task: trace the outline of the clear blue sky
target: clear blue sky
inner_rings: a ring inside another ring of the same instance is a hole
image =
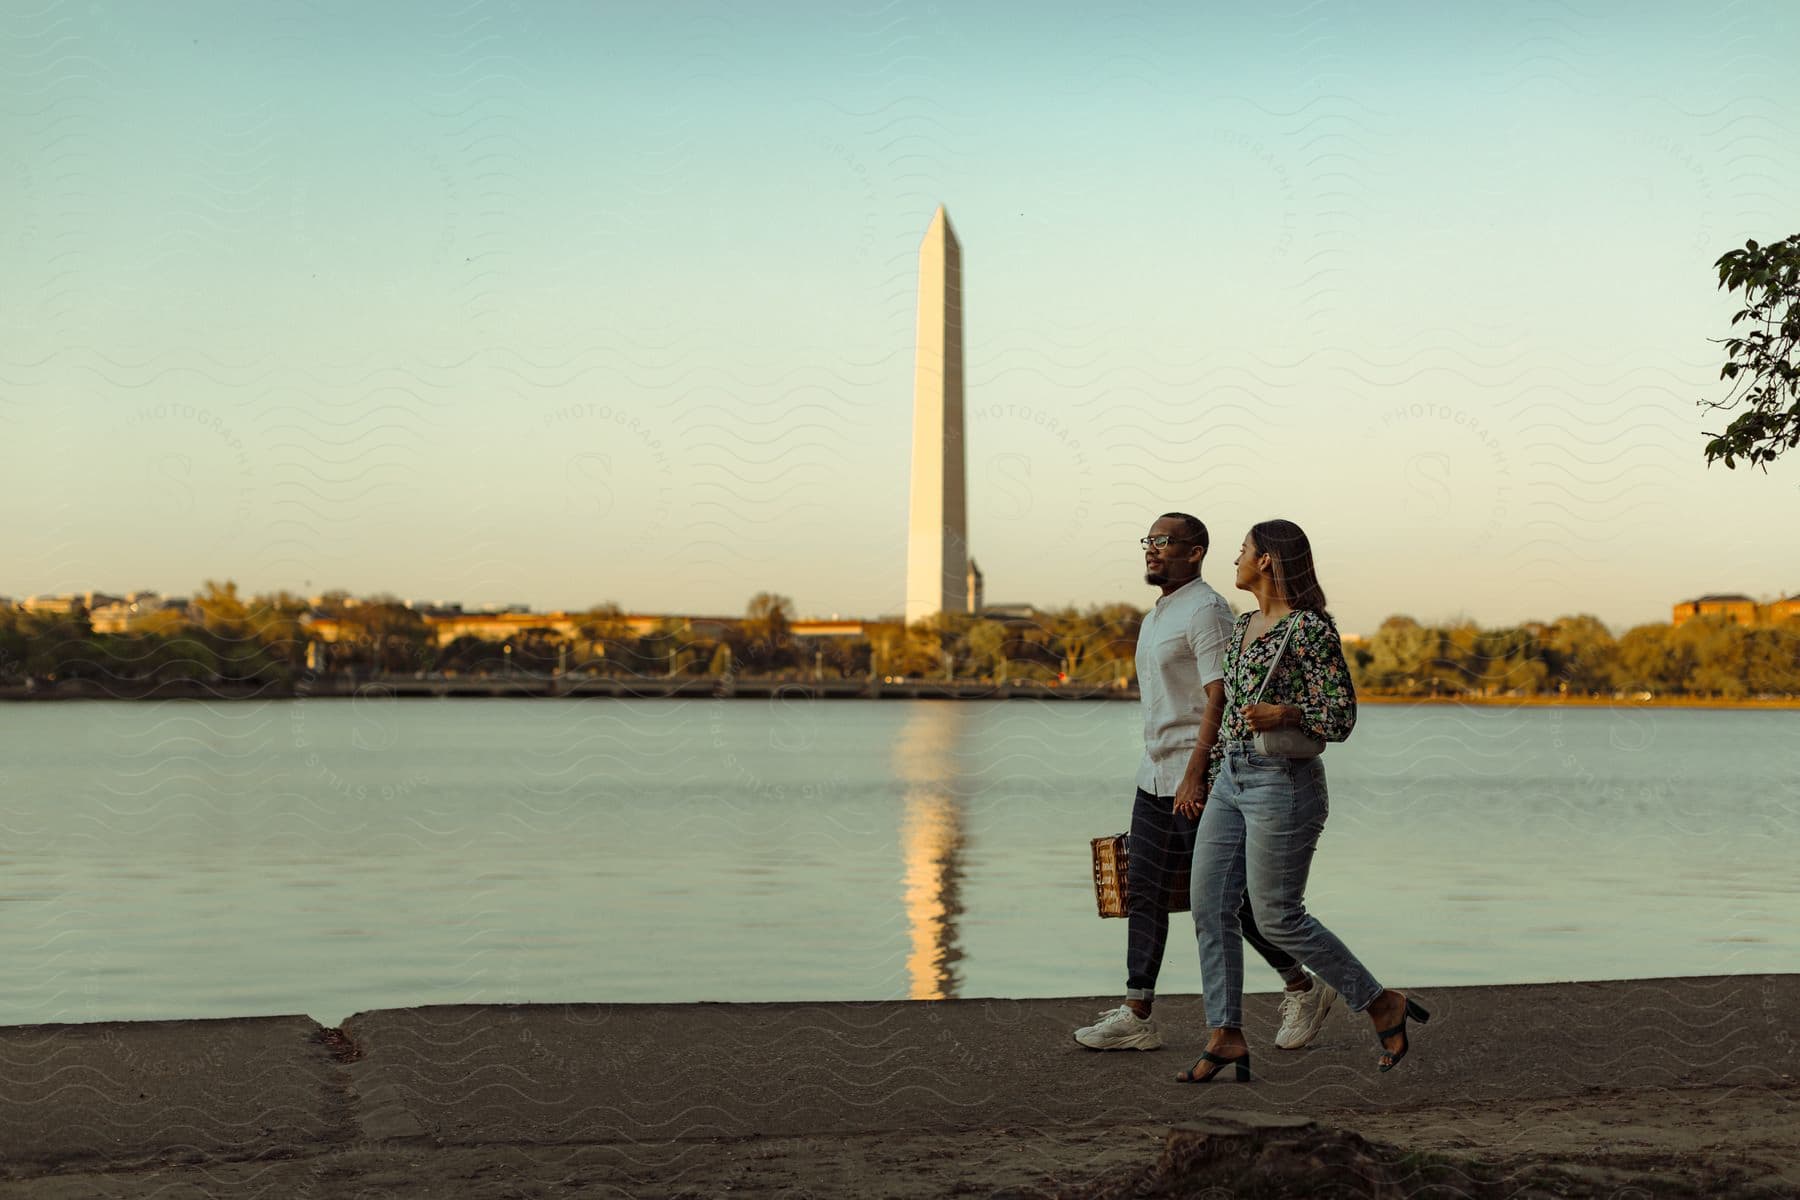
[[[1194,510],[1215,529],[1217,583],[1249,522],[1284,514],[1313,533],[1327,590],[1347,627],[1366,630],[1390,612],[1497,623],[1590,610],[1618,626],[1666,618],[1670,602],[1705,591],[1800,592],[1793,537],[1800,459],[1764,478],[1703,467],[1700,453],[1728,310],[1709,268],[1723,249],[1800,230],[1799,8],[1769,0],[1709,13],[1675,5],[1307,5],[1259,16],[1235,6],[949,5],[420,5],[90,4],[8,16],[0,60],[0,134],[17,169],[0,176],[0,492],[8,504],[0,594],[145,587],[183,593],[212,576],[252,589],[390,591],[409,598],[735,613],[755,590],[786,591],[806,614],[894,612],[902,604],[916,246],[937,203],[947,204],[966,254],[971,541],[996,601],[1148,603],[1133,539],[1164,509]]]

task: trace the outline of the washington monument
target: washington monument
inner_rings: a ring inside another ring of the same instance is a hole
[[[939,612],[966,612],[970,602],[965,494],[963,321],[961,249],[946,212],[940,205],[925,234],[919,253],[917,339],[905,615],[908,624]]]

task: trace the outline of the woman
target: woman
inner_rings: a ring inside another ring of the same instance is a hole
[[[1222,761],[1198,828],[1191,890],[1210,1036],[1205,1054],[1177,1080],[1202,1083],[1232,1065],[1240,1082],[1249,1078],[1249,1049],[1242,1032],[1243,953],[1237,915],[1246,892],[1264,936],[1338,990],[1352,1010],[1369,1015],[1383,1048],[1378,1069],[1390,1070],[1408,1053],[1407,1018],[1426,1022],[1427,1010],[1400,992],[1383,988],[1342,942],[1305,910],[1304,893],[1308,870],[1328,812],[1326,782],[1320,758],[1274,757],[1255,750],[1256,734],[1285,727],[1297,729],[1318,743],[1346,740],[1357,718],[1354,690],[1304,532],[1290,521],[1272,520],[1253,526],[1236,561],[1236,587],[1254,593],[1259,608],[1236,619],[1224,662],[1226,699],[1216,755]]]

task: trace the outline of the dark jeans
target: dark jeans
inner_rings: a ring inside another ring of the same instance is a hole
[[[1139,788],[1135,796],[1128,841],[1130,884],[1127,906],[1128,929],[1127,998],[1149,998],[1153,993],[1165,950],[1169,924],[1165,898],[1171,875],[1192,862],[1198,823],[1175,812],[1173,797],[1156,797]],[[1296,960],[1267,940],[1256,926],[1247,894],[1237,914],[1243,937],[1279,975],[1288,980],[1300,970]]]

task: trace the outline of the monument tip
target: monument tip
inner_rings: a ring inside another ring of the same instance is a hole
[[[935,230],[942,228],[955,238],[954,227],[950,220],[946,206],[940,203],[935,210],[926,232],[928,237]]]

